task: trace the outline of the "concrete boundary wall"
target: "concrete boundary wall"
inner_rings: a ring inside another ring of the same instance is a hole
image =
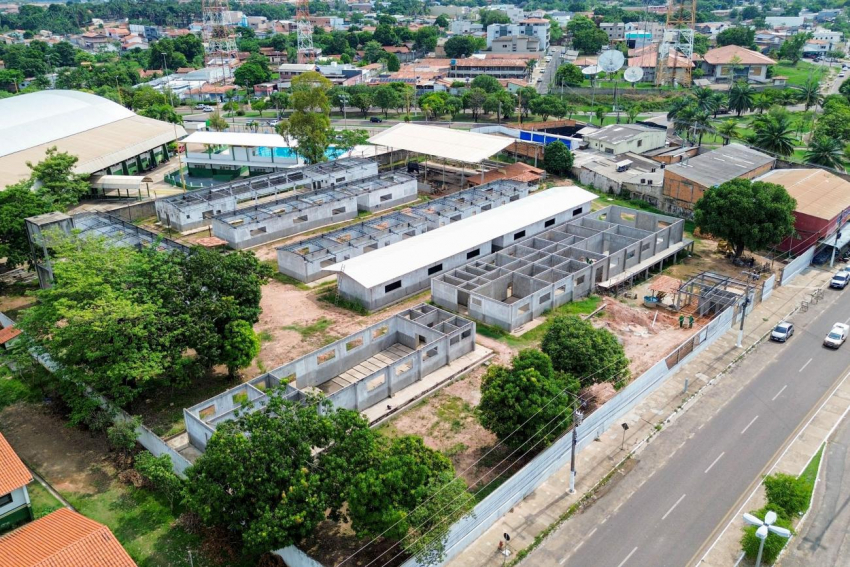
[[[812,246],[791,262],[784,266],[780,279],[780,285],[787,285],[800,273],[812,263],[817,246]]]
[[[767,299],[771,296],[776,284],[776,273],[767,278],[764,282],[762,287],[761,302]]]
[[[445,545],[446,558],[436,565],[444,565],[480,536],[519,502],[530,494],[553,474],[569,462],[571,454],[571,432],[567,432],[484,499],[467,515],[450,528]],[[705,349],[730,328],[733,322],[734,308],[730,307],[714,317],[707,326],[698,331],[665,358],[657,363],[618,393],[615,397],[587,417],[577,430],[577,451],[581,451],[638,404],[690,360]],[[404,563],[402,567],[427,567],[413,558]]]

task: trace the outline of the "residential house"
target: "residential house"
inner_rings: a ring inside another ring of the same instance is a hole
[[[550,22],[545,19],[525,19],[518,23],[514,24],[492,24],[487,27],[487,48],[490,49],[494,40],[500,37],[511,36],[536,36],[539,40],[541,51],[548,51],[550,44]]]
[[[625,24],[625,32],[648,32],[651,38],[651,42],[660,42],[663,38],[665,27],[662,23],[653,21],[653,22],[644,21],[642,22],[630,22]]]
[[[614,156],[591,152],[595,155],[589,156],[582,163],[577,173],[580,180],[583,184],[592,186],[600,191],[641,199],[655,206],[659,205],[662,199],[662,193],[664,174],[664,168],[661,164],[631,152]]]
[[[137,567],[109,528],[67,508],[61,508],[0,537],[0,565],[7,567],[86,566]]]
[[[641,82],[658,84],[660,77],[657,76],[658,47],[655,43],[639,48],[629,50],[628,67],[640,67],[644,72]],[[688,74],[688,70],[694,68],[695,64],[682,54],[678,52],[672,52],[668,54],[667,70],[670,76],[674,77],[676,81],[680,83],[685,80]]]
[[[679,215],[692,215],[694,205],[704,194],[709,189],[736,178],[753,179],[773,169],[776,159],[744,145],[732,143],[667,166],[664,179],[662,210]]]
[[[0,434],[0,533],[9,530],[22,523],[33,519],[33,515],[27,485],[34,480],[30,472],[17,455],[2,434]],[[17,330],[15,326],[8,326],[0,331],[0,340],[14,335]]]
[[[767,53],[777,51],[788,37],[786,33],[778,30],[774,31],[768,30],[757,31],[754,38],[755,45],[764,53]]]
[[[584,139],[587,143],[588,148],[607,154],[619,155],[629,152],[639,153],[664,147],[667,139],[666,128],[662,127],[653,127],[640,124],[612,124],[585,135]]]
[[[452,35],[472,35],[485,33],[485,31],[482,24],[477,22],[473,22],[466,20],[454,20],[450,22],[449,30]]]
[[[539,39],[535,36],[505,36],[494,39],[491,47],[493,53],[535,53],[540,51],[540,44]]]
[[[392,53],[396,55],[401,63],[411,62],[416,58],[416,54],[406,45],[400,46],[383,46],[383,50],[388,53]]]
[[[607,34],[609,43],[621,41],[625,40],[626,25],[622,22],[615,23],[603,22],[599,24],[599,28]]]
[[[776,63],[773,59],[762,54],[736,45],[729,45],[709,50],[703,57],[703,67],[706,77],[712,79],[716,82],[734,82],[740,80],[747,80],[753,82],[764,83],[768,82],[767,69]]]

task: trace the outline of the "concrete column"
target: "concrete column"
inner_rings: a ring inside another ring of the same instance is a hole
[[[158,164],[156,160],[156,156],[155,152],[152,148],[149,152],[149,157],[153,166],[156,167]]]
[[[143,167],[140,154],[139,156],[138,154],[135,158],[137,166],[137,173],[141,173],[143,171]]]
[[[121,164],[123,175],[129,175],[129,170],[127,166],[126,160],[124,161],[122,161]]]

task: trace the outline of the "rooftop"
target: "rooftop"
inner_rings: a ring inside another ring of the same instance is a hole
[[[463,219],[420,235],[328,267],[330,272],[342,272],[367,288],[389,281],[422,267],[430,265],[475,246],[487,242],[550,216],[559,211],[569,210],[594,200],[596,195],[578,187],[570,186],[545,190],[505,206]]]
[[[776,64],[776,61],[760,53],[735,45],[728,45],[707,51],[704,55],[704,60],[711,65],[725,64],[729,64],[733,63],[745,65],[771,65]]]
[[[665,132],[659,128],[654,128],[638,124],[612,124],[584,136],[585,139],[602,141],[614,144],[631,139],[636,136],[649,132],[660,133]]]
[[[826,220],[831,220],[839,216],[850,204],[850,182],[825,170],[813,169],[777,169],[760,176],[757,180],[782,185],[797,202],[796,211],[805,214]]]
[[[0,434],[0,494],[7,494],[30,483],[33,479],[30,472],[17,455],[2,434]],[[15,329],[15,327],[8,327],[8,329]]]
[[[443,127],[414,124],[398,124],[369,138],[369,143],[399,149],[470,163],[478,163],[500,152],[515,141],[506,137],[475,133]]]
[[[49,514],[0,537],[0,567],[61,567],[81,566],[136,567],[136,565],[107,527],[66,508],[61,508]]]
[[[218,132],[196,131],[179,142],[186,144],[222,145],[244,147],[273,147],[278,148],[291,147],[295,145],[296,141],[288,142],[281,136],[277,134],[248,133],[236,132]]]
[[[775,158],[743,145],[733,143],[671,165],[667,166],[667,170],[706,187],[712,187],[723,183],[768,164],[775,162]]]

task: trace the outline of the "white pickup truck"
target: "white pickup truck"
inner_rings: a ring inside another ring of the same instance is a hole
[[[835,323],[830,331],[825,338],[823,344],[825,346],[834,349],[838,349],[845,341],[850,330],[850,325],[839,323]]]

